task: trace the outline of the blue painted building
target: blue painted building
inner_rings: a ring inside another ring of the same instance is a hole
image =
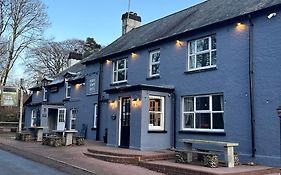
[[[100,51],[90,56],[52,79],[44,79],[41,85],[33,88],[32,102],[27,106],[26,113],[26,123],[41,125],[53,129],[74,129],[81,130],[82,124],[87,124],[87,138],[101,140],[106,136],[107,145],[111,146],[142,150],[154,150],[174,147],[179,148],[183,146],[178,140],[185,138],[191,138],[235,142],[240,143],[236,150],[239,154],[242,162],[252,161],[269,165],[280,166],[280,124],[277,115],[276,108],[281,105],[281,81],[279,77],[281,73],[281,0],[210,0],[131,30],[126,33],[128,23],[134,21],[141,22],[140,17],[133,13],[122,15],[124,34],[111,44]],[[44,94],[46,89],[48,98],[44,103]]]

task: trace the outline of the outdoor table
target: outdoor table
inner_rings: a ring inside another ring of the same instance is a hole
[[[41,142],[43,139],[43,129],[47,127],[37,126],[39,127],[30,127],[28,128],[33,134],[34,132],[38,142]]]
[[[73,135],[79,131],[75,130],[66,130],[65,132],[64,130],[65,136],[65,146],[72,145],[73,141]]]

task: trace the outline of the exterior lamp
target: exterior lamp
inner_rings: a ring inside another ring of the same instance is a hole
[[[78,90],[79,90],[82,85],[83,84],[75,84],[75,89]]]
[[[106,64],[110,64],[112,62],[110,60],[106,60]]]
[[[140,106],[141,102],[140,98],[135,98],[132,100],[132,104],[135,108],[136,107]]]
[[[137,53],[133,52],[132,51],[131,56],[133,59],[137,58]]]
[[[114,100],[109,100],[109,104],[112,109],[115,109],[117,106],[117,102]]]
[[[241,32],[245,30],[246,29],[246,25],[245,24],[241,22],[237,22],[236,25],[236,30],[239,32]]]
[[[183,45],[183,41],[177,40],[176,41],[176,46],[180,47],[181,46]]]

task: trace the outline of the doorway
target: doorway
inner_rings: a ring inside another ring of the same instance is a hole
[[[121,107],[120,124],[120,147],[125,148],[129,148],[130,138],[130,98],[121,98]]]

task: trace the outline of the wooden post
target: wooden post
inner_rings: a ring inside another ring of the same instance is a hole
[[[22,123],[23,109],[23,80],[21,77],[20,82],[20,112],[19,121],[18,132],[21,133],[22,127]]]

